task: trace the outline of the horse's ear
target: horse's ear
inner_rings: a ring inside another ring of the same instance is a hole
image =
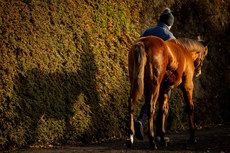
[[[202,41],[202,43],[205,47],[209,45],[210,41],[211,40],[206,40],[208,41]]]
[[[209,45],[210,40],[204,41],[202,40],[200,35],[198,35],[197,38],[197,40],[203,44],[204,46],[205,47]]]

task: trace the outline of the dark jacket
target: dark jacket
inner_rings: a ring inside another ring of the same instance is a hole
[[[166,24],[165,24],[161,22],[159,22],[157,26],[152,27],[143,32],[141,36],[140,37],[152,36],[156,36],[161,38],[165,41],[171,38],[174,39],[176,39],[173,35],[169,30]]]

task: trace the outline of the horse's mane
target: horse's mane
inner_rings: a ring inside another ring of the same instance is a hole
[[[168,40],[176,43],[179,44],[180,44],[186,48],[191,51],[202,52],[204,50],[204,46],[199,41],[186,38],[181,38],[179,39],[172,39]]]

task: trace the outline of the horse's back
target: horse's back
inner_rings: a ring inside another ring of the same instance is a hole
[[[158,54],[163,53],[163,46],[165,46],[165,41],[162,39],[158,37],[154,36],[150,36],[146,37],[143,37],[138,40],[142,42],[143,42],[145,46],[146,54],[147,52],[148,56],[152,56],[151,55],[153,56]]]

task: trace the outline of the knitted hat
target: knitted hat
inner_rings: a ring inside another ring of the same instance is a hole
[[[174,16],[172,14],[170,9],[169,8],[165,8],[163,12],[162,12],[160,16],[160,20],[159,21],[166,24],[166,25],[171,26],[173,25],[174,21]]]

